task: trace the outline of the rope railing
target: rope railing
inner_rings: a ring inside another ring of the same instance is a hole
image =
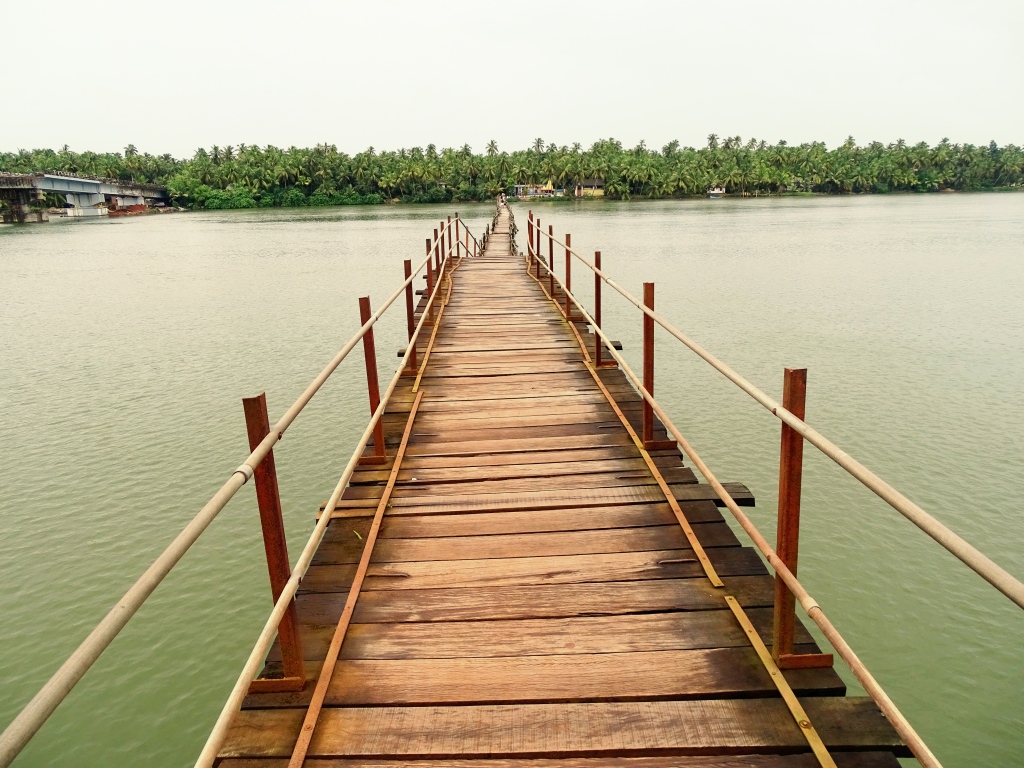
[[[564,243],[536,228],[542,237],[565,249],[628,301],[717,370],[766,409],[791,428],[893,508],[899,512],[1018,606],[1024,609],[1024,584],[992,560],[877,475],[784,407],[730,367],[677,329],[662,316],[624,289],[592,263]],[[545,263],[545,267],[550,273],[550,266]],[[538,253],[537,260],[543,262]],[[531,243],[530,254],[534,251]]]
[[[590,314],[542,258],[536,259],[579,311],[583,320],[590,324],[613,358],[682,449],[713,488],[722,501],[790,590],[810,618],[817,625],[920,763],[927,768],[943,768],[938,760],[828,618],[825,613],[775,551],[674,424],[621,355],[615,349],[611,340],[596,323]],[[534,257],[532,243],[528,252],[530,257]]]
[[[434,256],[429,254],[369,318],[289,407],[264,438],[177,536],[172,541],[57,670],[0,735],[0,768],[4,768],[12,762],[194,543],[236,494],[253,476],[255,469],[266,457],[317,392],[386,311],[401,296]],[[286,587],[289,599],[279,598],[267,624],[273,623],[271,639],[312,557],[307,544]],[[459,222],[469,234],[469,228],[457,217],[440,229],[449,235],[443,265],[450,262],[452,252],[466,251],[466,245],[450,237],[452,226]],[[363,450],[387,400],[386,396],[375,412],[357,450],[357,454]],[[332,498],[339,498],[354,465],[351,460]],[[437,279],[428,304],[433,301],[441,282]],[[318,522],[310,540],[324,531]],[[406,358],[415,344],[414,336],[406,350]],[[389,397],[395,385],[394,380],[386,393]],[[422,317],[415,331],[417,336],[423,323]]]

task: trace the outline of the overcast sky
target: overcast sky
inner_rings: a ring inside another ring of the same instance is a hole
[[[0,150],[70,145],[75,150],[119,151],[132,142],[142,151],[190,156],[197,147],[240,143],[309,146],[326,141],[344,151],[469,143],[478,152],[492,138],[504,149],[525,148],[536,136],[562,145],[614,137],[631,147],[641,139],[658,148],[671,139],[700,147],[711,133],[794,143],[821,139],[832,147],[851,135],[860,143],[876,140],[1024,143],[1024,2],[967,2],[842,2],[598,2],[277,2],[57,3],[0,0],[4,71],[0,81]]]

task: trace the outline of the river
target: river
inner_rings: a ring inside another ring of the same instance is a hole
[[[248,453],[240,398],[266,390],[274,420],[358,327],[357,296],[381,300],[401,278],[401,261],[421,255],[425,236],[450,207],[387,207],[194,213],[0,228],[0,406],[5,417],[0,482],[0,616],[0,722],[5,725]],[[1019,577],[1024,570],[1024,199],[1021,193],[697,201],[536,203],[533,211],[582,251],[602,250],[605,270],[637,294],[642,280],[655,280],[659,312],[771,394],[780,397],[783,367],[808,367],[807,421]],[[1019,766],[1024,747],[1024,614],[810,446],[806,452],[800,574],[806,586],[948,768]],[[220,516],[29,746],[16,766],[191,765],[271,607],[255,499],[250,485]],[[748,483],[759,501],[751,516],[766,534],[774,534],[779,422],[689,351],[659,331],[657,351],[657,397],[721,479]],[[275,451],[292,556],[298,553],[369,415],[360,354],[353,355],[316,397]],[[639,313],[605,289],[604,326],[638,365],[641,327]],[[397,304],[377,328],[382,377],[404,339],[404,310]],[[462,204],[462,217],[477,231],[489,218],[491,206]],[[577,268],[573,285],[589,304],[592,281]],[[525,230],[526,204],[512,208]]]

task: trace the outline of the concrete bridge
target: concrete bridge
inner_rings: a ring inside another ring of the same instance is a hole
[[[3,221],[7,223],[23,223],[48,221],[47,209],[32,206],[34,202],[43,200],[46,193],[56,193],[64,197],[68,205],[63,215],[73,217],[106,216],[110,210],[128,209],[137,206],[151,207],[160,201],[165,203],[170,199],[166,189],[155,185],[53,174],[0,174],[0,202],[6,203],[3,212]]]

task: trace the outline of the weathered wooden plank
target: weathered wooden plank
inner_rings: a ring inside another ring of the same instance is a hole
[[[422,562],[373,563],[367,573],[364,589],[372,591],[464,587],[507,586],[552,583],[608,582],[666,578],[693,578],[703,576],[703,571],[690,550],[668,550],[609,554]],[[708,550],[708,556],[720,575],[756,575],[767,571],[753,549],[742,547],[724,547]],[[315,565],[310,567],[302,583],[302,591],[337,591],[344,588],[350,577],[352,565]]]
[[[435,442],[409,445],[409,457],[430,456],[477,455],[490,453],[591,448],[597,448],[634,445],[628,434],[606,431],[601,434],[591,435],[576,435],[542,438],[499,439],[467,441]]]
[[[517,585],[506,587],[446,588],[376,592],[362,591],[354,616],[355,623],[398,622],[438,622],[620,615],[673,611],[719,610],[727,608],[721,591],[711,587],[706,578],[674,579],[572,584]],[[299,622],[309,624],[335,624],[340,616],[342,602],[333,592],[300,592],[297,602]],[[773,579],[764,574],[755,576],[725,577],[726,589],[745,607],[771,606],[773,598]]]
[[[452,622],[422,622],[355,624],[350,627],[340,657],[350,659],[391,659],[517,656],[701,649],[749,646],[749,642],[729,609],[536,619],[519,619]],[[747,613],[767,645],[772,642],[772,609],[764,607],[747,607]],[[303,647],[309,659],[318,659],[329,642],[333,624],[314,625],[302,624],[303,629],[310,635],[321,634],[320,653],[315,653],[303,634]],[[798,645],[813,646],[813,639],[801,625],[794,636]],[[269,660],[279,660],[279,654],[271,653]]]
[[[750,643],[729,609],[560,618],[408,623],[379,623],[354,625],[342,650],[342,657],[350,659],[396,659],[587,654],[744,647]],[[745,610],[767,646],[772,642],[772,608],[748,606]],[[809,632],[801,625],[794,634],[797,644],[810,644],[814,642]]]
[[[567,508],[585,506],[615,506],[633,503],[659,503],[666,499],[658,485],[603,488],[590,490],[582,489],[560,489],[538,492],[450,495],[426,495],[396,499],[388,514],[440,514],[444,513]],[[712,501],[722,504],[712,486],[702,484],[672,484],[670,488],[677,501]],[[723,483],[739,506],[753,506],[753,496],[744,485],[736,483]],[[342,499],[336,509],[335,516],[345,516],[351,510],[375,506],[376,501],[364,499]]]
[[[444,704],[488,704],[714,698],[729,696],[776,696],[778,690],[754,651],[750,646],[693,650],[481,658],[386,660],[339,660],[325,699],[326,706],[392,706]],[[833,669],[787,670],[784,676],[798,695],[824,696],[844,694],[845,687]],[[252,696],[251,707],[307,706],[313,691],[308,688],[301,692]]]
[[[404,768],[409,765],[418,768],[820,768],[817,759],[812,754],[790,754],[786,755],[759,755],[680,757],[610,757],[564,758],[556,760],[537,759],[417,760],[411,763],[405,758],[393,760],[358,758],[312,759],[305,762],[306,768]],[[899,768],[899,761],[889,752],[868,752],[844,753],[836,752],[833,757],[839,768]],[[222,768],[287,768],[287,759],[226,759],[218,764]]]
[[[469,481],[496,480],[574,475],[588,475],[612,472],[619,474],[647,472],[647,465],[642,458],[624,458],[569,461],[554,461],[551,455],[543,453],[550,461],[519,464],[514,463],[485,465],[474,464],[460,467],[413,467],[399,470],[397,482],[401,484],[418,483],[428,484],[465,482]],[[351,484],[375,484],[386,482],[390,474],[389,470],[364,469],[354,472]],[[680,467],[678,460],[673,466]]]
[[[409,538],[386,538],[378,541],[373,552],[373,563],[400,563],[418,561],[447,561],[634,552],[668,550],[690,550],[688,542],[680,526],[676,523],[659,526],[599,530],[477,535],[473,536]],[[359,535],[344,535],[335,540],[322,542],[314,557],[313,565],[357,562],[363,549],[362,531],[358,530]],[[739,541],[726,523],[693,524],[698,540],[705,548],[739,546]]]
[[[418,478],[395,486],[392,496],[395,500],[444,495],[459,496],[482,494],[497,494],[521,491],[537,492],[562,489],[631,488],[658,484],[652,473],[645,468],[641,469],[623,469],[618,471],[597,473],[541,475],[523,478],[466,479],[460,482],[449,482],[434,484]],[[698,481],[691,469],[680,466],[661,470],[662,478],[669,484],[694,484]],[[343,499],[371,498],[379,499],[383,484],[364,484],[346,489]]]
[[[325,708],[310,749],[310,757],[382,756],[423,757],[570,757],[576,755],[706,755],[806,750],[806,742],[781,698],[512,705]],[[898,737],[870,698],[804,697],[801,702],[826,745],[838,751],[874,749],[907,754]],[[287,757],[304,717],[301,709],[242,710],[232,725],[221,754],[225,757]]]
[[[449,455],[408,457],[403,462],[403,467],[407,467],[411,473],[420,468],[498,467],[497,472],[507,463],[513,466],[566,462],[588,462],[594,460],[611,460],[621,458],[629,458],[640,459],[640,454],[634,444],[630,443],[622,446],[573,448],[487,454]]]
[[[533,510],[490,513],[470,513],[450,515],[404,516],[385,517],[382,538],[410,538],[444,536],[458,536],[588,530],[678,524],[667,503],[628,505],[613,507],[560,509],[556,510]],[[688,520],[693,524],[720,522],[725,519],[713,502],[690,502],[681,506]],[[328,529],[328,534],[335,524],[343,521],[335,521]]]

